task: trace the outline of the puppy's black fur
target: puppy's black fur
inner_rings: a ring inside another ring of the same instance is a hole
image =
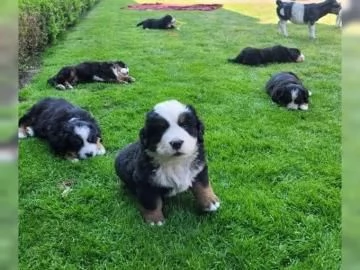
[[[281,106],[285,106],[290,109],[308,110],[309,96],[311,93],[302,83],[296,74],[289,72],[279,72],[281,73],[274,74],[267,83],[265,87],[266,91],[273,101]]]
[[[22,138],[29,136],[33,136],[41,138],[48,142],[54,153],[63,156],[67,156],[70,158],[85,158],[100,154],[94,151],[96,145],[98,146],[98,150],[104,151],[103,147],[100,143],[101,137],[101,131],[97,122],[88,112],[70,103],[64,99],[50,98],[44,98],[32,106],[19,120],[19,136],[21,131]],[[86,141],[86,145],[92,145],[92,148],[88,148],[89,152],[85,151],[80,157],[80,153],[84,146],[84,140],[75,131],[76,126],[80,128],[86,127],[89,131]],[[31,129],[31,134],[27,133],[29,128]]]
[[[48,79],[48,84],[57,88],[58,89],[63,90],[67,88],[72,89],[76,84],[80,83],[103,82],[118,83],[122,83],[133,82],[135,79],[128,75],[128,67],[123,61],[101,62],[94,61],[92,62],[84,62],[77,65],[71,66],[66,66],[60,69],[60,70],[55,76]]]
[[[174,29],[175,27],[175,19],[173,16],[169,15],[165,15],[165,16],[159,19],[152,19],[154,18],[147,19],[141,22],[136,25],[137,27],[142,25],[143,29],[147,29],[145,28],[152,29]]]
[[[302,55],[300,50],[296,48],[290,48],[280,45],[274,46],[261,49],[251,47],[247,47],[243,49],[237,57],[233,59],[228,59],[229,62],[237,63],[246,65],[255,66],[271,63],[300,62],[304,60],[304,56]]]

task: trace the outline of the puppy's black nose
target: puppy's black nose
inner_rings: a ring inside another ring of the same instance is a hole
[[[173,140],[175,141],[171,141],[170,144],[174,150],[179,150],[181,147],[184,141],[182,140]]]
[[[88,157],[88,158],[93,156],[93,153],[91,152],[87,152],[89,153],[85,153],[86,157]]]

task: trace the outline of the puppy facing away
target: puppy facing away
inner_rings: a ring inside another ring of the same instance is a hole
[[[174,17],[170,15],[165,15],[165,16],[159,19],[152,19],[154,18],[147,19],[141,22],[136,25],[137,27],[142,25],[143,29],[172,29],[176,28],[175,25],[175,23],[176,21]]]
[[[274,102],[289,109],[298,110],[308,110],[309,98],[311,92],[307,89],[305,87],[300,80],[297,75],[291,72],[279,72],[281,73],[274,74],[267,83],[265,87],[266,91]]]
[[[144,127],[140,131],[138,141],[127,146],[118,153],[115,162],[116,173],[126,186],[138,199],[144,220],[153,225],[161,225],[165,222],[162,210],[164,197],[172,196],[190,189],[194,195],[201,209],[209,212],[216,211],[220,205],[219,199],[212,190],[208,175],[208,169],[205,155],[204,138],[204,127],[195,110],[191,105],[185,105],[175,100],[170,100],[157,104],[146,116]]]
[[[19,120],[18,138],[23,138],[35,136],[47,141],[54,153],[61,156],[74,161],[105,154],[105,149],[101,142],[101,131],[97,122],[88,112],[74,105],[63,99],[51,98],[44,98],[32,106]]]
[[[309,34],[310,38],[315,39],[315,23],[321,18],[328,14],[337,14],[340,21],[341,17],[339,15],[341,8],[341,4],[334,0],[326,0],[322,2],[318,3],[313,3],[305,4],[292,1],[293,2],[284,2],[281,0],[276,0],[276,4],[277,6],[276,10],[279,20],[278,24],[279,32],[283,34],[284,36],[288,36],[286,24],[289,19],[292,23],[299,24],[307,24],[309,28]],[[340,22],[336,23],[340,25]]]
[[[104,82],[115,83],[130,83],[135,81],[134,77],[129,76],[129,69],[127,65],[121,61],[103,62],[95,62],[84,62],[77,65],[71,66],[66,66],[60,69],[60,71],[53,77],[48,80],[48,84],[53,86],[60,90],[71,89],[78,83]]]
[[[297,62],[301,62],[305,60],[304,56],[299,49],[295,48],[290,48],[280,45],[276,45],[276,46],[260,49],[252,47],[247,47],[242,50],[236,58],[232,59],[228,59],[229,62],[237,63],[246,65],[255,66],[262,65],[270,63],[278,63]]]

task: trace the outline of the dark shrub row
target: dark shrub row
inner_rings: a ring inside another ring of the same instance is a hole
[[[83,14],[101,0],[19,0],[19,69],[22,70],[30,63],[33,56],[44,50],[47,45],[55,41],[61,33],[62,33],[69,27],[74,25],[81,16]]]

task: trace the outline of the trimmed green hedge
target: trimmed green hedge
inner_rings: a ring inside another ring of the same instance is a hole
[[[82,14],[92,8],[99,0],[19,0],[19,69],[21,70],[25,68],[33,56],[44,50],[47,45],[55,41],[61,33],[62,33],[69,27],[74,25]]]

